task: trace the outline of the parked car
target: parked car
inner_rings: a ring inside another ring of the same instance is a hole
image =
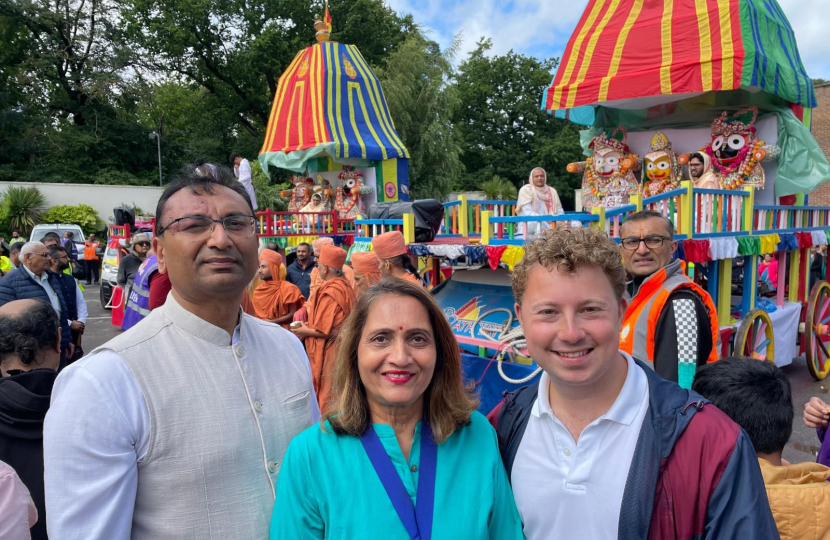
[[[60,238],[62,244],[65,232],[72,232],[74,236],[73,240],[77,248],[78,254],[78,261],[84,258],[83,254],[84,250],[85,236],[80,226],[73,224],[39,224],[34,227],[30,235],[30,240],[34,240],[38,241],[50,232],[56,233]]]
[[[121,255],[121,247],[124,243],[124,239],[113,239],[108,242],[103,258],[103,263],[101,276],[100,299],[103,309],[111,309],[110,302],[114,289],[117,285],[117,281],[118,267]]]

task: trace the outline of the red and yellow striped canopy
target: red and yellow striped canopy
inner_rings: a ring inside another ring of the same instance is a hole
[[[565,50],[552,84],[546,89],[543,108],[552,111],[596,104],[629,108],[644,108],[659,101],[660,97],[753,87],[759,88],[794,104],[809,107],[816,107],[813,85],[802,64],[792,28],[776,0],[590,0]],[[639,100],[629,104],[625,100]]]

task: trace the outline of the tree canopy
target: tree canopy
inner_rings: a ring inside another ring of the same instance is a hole
[[[314,16],[322,14],[322,3],[305,0],[265,0],[255,3],[227,0],[0,0],[0,180],[153,185],[158,181],[157,142],[147,136],[160,130],[164,177],[198,158],[225,164],[232,150],[254,159],[261,145],[278,79],[298,51],[312,43]],[[564,173],[564,165],[580,157],[577,129],[539,111],[539,98],[559,60],[541,60],[511,52],[501,56],[492,54],[490,41],[484,39],[466,59],[456,58],[461,36],[443,50],[416,25],[411,15],[399,15],[380,0],[330,0],[329,7],[333,17],[333,40],[356,45],[380,78],[395,126],[410,152],[411,193],[416,197],[442,197],[455,189],[474,189],[497,176],[521,186],[533,166],[545,166],[566,207],[579,180]],[[285,175],[272,175],[272,184],[283,180]]]

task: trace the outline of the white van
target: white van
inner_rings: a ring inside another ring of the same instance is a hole
[[[78,256],[78,260],[84,259],[84,250],[85,236],[80,226],[75,224],[40,224],[35,226],[30,235],[29,239],[33,241],[40,241],[47,233],[54,232],[59,236],[62,245],[64,238],[64,233],[68,232],[72,232],[74,236],[73,240],[77,248]]]

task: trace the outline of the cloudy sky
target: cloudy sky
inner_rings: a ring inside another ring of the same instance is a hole
[[[499,55],[512,49],[517,52],[542,58],[560,56],[588,0],[386,0],[391,7],[400,13],[411,13],[417,23],[431,31],[433,39],[446,46],[457,32],[463,32],[464,39],[460,58],[463,59],[481,37],[490,37],[493,42],[493,52]],[[794,29],[801,56],[810,77],[830,80],[830,39],[827,39],[828,21],[826,15],[828,0],[778,0]]]

